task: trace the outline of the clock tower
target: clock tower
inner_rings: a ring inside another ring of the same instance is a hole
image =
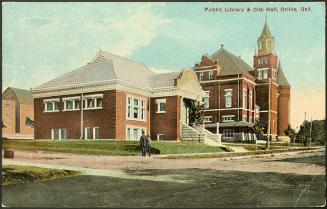
[[[278,88],[277,78],[278,76],[278,57],[275,51],[275,39],[271,33],[266,19],[263,29],[260,36],[257,41],[257,49],[255,50],[253,67],[257,85],[256,86],[256,92],[257,104],[260,108],[260,120],[267,122],[266,132],[273,136],[277,136],[278,126]]]

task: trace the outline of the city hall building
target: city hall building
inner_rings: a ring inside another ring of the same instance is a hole
[[[266,20],[261,34],[257,42],[257,49],[254,54],[253,59],[253,68],[248,65],[240,56],[236,56],[225,49],[222,44],[220,49],[209,56],[208,54],[203,55],[200,62],[194,66],[194,70],[205,93],[203,100],[205,105],[205,116],[206,128],[215,134],[216,130],[223,134],[223,138],[233,138],[236,133],[248,133],[257,118],[267,123],[267,129],[271,135],[285,136],[284,130],[288,127],[289,121],[290,85],[285,76],[275,50],[275,40],[270,31]]]

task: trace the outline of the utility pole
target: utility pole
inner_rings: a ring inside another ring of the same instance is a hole
[[[83,129],[84,131],[83,127],[84,129],[83,120],[84,120],[83,117],[83,113],[84,109],[83,105],[84,105],[83,93],[81,94],[80,107],[81,111],[80,126],[81,124],[80,129],[80,135],[81,133],[80,138],[81,140],[83,137]]]
[[[271,107],[271,103],[270,105],[271,101],[271,78],[269,78],[268,87],[269,92],[268,95],[268,120],[267,135],[267,140],[266,149],[269,149],[269,145],[270,141],[269,143],[270,135],[270,127],[271,109],[270,111]]]
[[[306,122],[306,112],[304,112],[305,117],[304,118],[304,134],[303,139],[304,137],[304,141],[303,146],[305,144],[306,138],[306,132],[305,134],[306,130],[305,132],[306,125],[305,120]]]
[[[311,148],[312,135],[311,136],[312,132],[312,118],[311,116],[311,120],[310,131],[310,144],[309,142],[310,146]]]

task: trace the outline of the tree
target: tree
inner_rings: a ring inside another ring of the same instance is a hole
[[[256,121],[255,119],[255,122],[252,128],[251,127],[251,131],[257,135],[259,137],[257,138],[262,138],[263,134],[266,132],[266,128],[267,126],[266,122],[257,119]]]
[[[198,125],[203,124],[204,118],[204,113],[203,115],[204,109],[204,104],[202,104],[198,101],[193,101],[190,103],[189,110],[189,120],[191,124],[194,123],[192,124]]]
[[[311,142],[319,144],[325,144],[326,139],[325,120],[316,120],[312,121],[311,140]],[[302,142],[304,145],[305,147],[310,141],[310,130],[311,122],[309,121],[304,121],[302,125],[301,124],[300,129],[296,135],[296,139],[298,142]]]
[[[284,131],[285,134],[290,137],[292,143],[294,143],[296,135],[296,131],[292,128],[290,124],[288,126]]]

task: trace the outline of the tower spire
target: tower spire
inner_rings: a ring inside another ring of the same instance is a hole
[[[260,37],[259,37],[257,42],[258,46],[258,53],[259,55],[270,54],[275,54],[275,42],[274,38],[271,33],[269,28],[267,18],[267,14],[265,17],[265,21],[264,26],[261,33]]]

